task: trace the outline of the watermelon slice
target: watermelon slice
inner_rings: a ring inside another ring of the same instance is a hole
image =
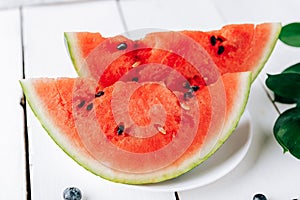
[[[133,184],[155,183],[176,177],[190,170],[205,160],[217,150],[230,135],[236,127],[245,107],[249,93],[251,82],[251,72],[242,72],[238,73],[227,73],[219,77],[215,82],[196,91],[186,99],[185,93],[181,91],[171,91],[163,82],[152,82],[118,81],[107,87],[99,86],[98,81],[92,78],[60,78],[56,79],[40,78],[21,80],[21,85],[31,108],[45,129],[51,137],[68,155],[85,168],[95,174],[112,181]]]
[[[133,40],[121,35],[108,38],[103,37],[100,33],[76,32],[65,33],[65,38],[72,61],[79,76],[87,77],[92,77],[99,81],[105,87],[111,85],[125,75],[134,68],[139,68],[145,64],[158,63],[167,66],[180,72],[189,82],[189,84],[198,86],[210,84],[217,80],[219,75],[224,73],[252,71],[252,81],[257,77],[271,53],[274,47],[281,29],[281,23],[265,23],[260,25],[246,24],[237,24],[224,26],[221,30],[207,32],[195,31],[186,31],[174,32],[170,31],[150,33],[143,38],[138,40]],[[135,69],[135,73],[131,72],[131,76],[127,76],[127,80],[140,79],[147,76],[149,69]],[[161,74],[169,74],[169,72],[151,69],[150,71],[157,71],[156,75]],[[168,87],[173,83],[168,84],[172,78],[169,77],[168,80],[162,79]],[[203,48],[210,57],[207,61],[208,55],[202,55],[203,51],[196,48]],[[138,35],[134,32],[127,35]],[[213,68],[211,62],[216,63]]]

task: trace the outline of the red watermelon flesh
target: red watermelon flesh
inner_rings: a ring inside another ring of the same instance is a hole
[[[266,23],[258,25],[246,24],[237,24],[224,26],[221,30],[207,32],[195,31],[183,31],[175,32],[171,31],[150,33],[140,40],[132,40],[122,36],[106,38],[100,34],[83,32],[75,33],[65,33],[65,37],[67,42],[70,55],[77,71],[80,76],[89,76],[99,80],[100,84],[104,86],[108,86],[119,80],[125,75],[128,80],[150,77],[162,74],[160,70],[149,70],[149,67],[144,70],[138,67],[150,64],[158,64],[165,65],[188,80],[190,85],[194,85],[201,86],[213,83],[218,79],[219,74],[235,72],[253,71],[252,78],[254,79],[258,74],[267,60],[277,40],[281,27],[280,23]],[[127,48],[119,50],[117,47],[121,44],[126,44]],[[164,79],[168,76],[162,76],[163,80],[168,87],[170,83]],[[138,68],[133,71],[130,76],[126,74],[134,68]],[[150,71],[152,76],[148,76]],[[178,81],[177,85],[182,85]],[[104,63],[102,59],[106,59]],[[177,79],[177,75],[173,78]]]
[[[21,84],[31,108],[43,126],[58,145],[77,162],[92,172],[107,179],[118,182],[135,184],[152,183],[174,178],[200,164],[220,146],[232,132],[237,124],[246,104],[250,86],[251,73],[235,73],[225,75],[215,83],[193,93],[193,97],[185,100],[183,92],[172,92],[161,83],[146,82],[142,83],[131,82],[125,83],[120,81],[106,88],[99,87],[97,81],[87,78],[68,78],[52,79],[46,78],[22,80]],[[224,92],[224,96],[220,95],[220,90]],[[102,91],[101,95],[94,95]]]
[[[120,42],[115,41],[116,37],[111,40],[105,40],[89,54],[85,61],[86,65],[92,66],[97,70],[91,74],[92,77],[99,81],[99,83],[105,87],[111,85],[120,79],[130,81],[137,77],[139,81],[161,81],[165,83],[169,89],[173,89],[171,87],[179,84],[182,91],[182,85],[186,80],[182,81],[181,78],[185,77],[190,85],[204,86],[207,82],[211,83],[217,80],[219,75],[217,68],[210,57],[203,48],[188,37],[180,33],[172,32],[172,37],[177,43],[165,41],[161,47],[158,42],[155,47],[147,45],[135,40],[135,45],[131,45],[133,41],[126,40],[120,44],[127,44],[127,48],[121,51],[113,52],[111,50],[112,48],[117,49],[114,45],[110,46],[111,42],[115,44]],[[153,60],[149,60],[149,56],[153,54],[155,51],[154,55],[160,55],[160,59]],[[153,64],[166,66],[169,70],[165,71],[161,67],[152,69]],[[112,55],[106,57],[98,56],[103,54],[103,50]],[[170,82],[170,78],[172,78],[173,82]]]

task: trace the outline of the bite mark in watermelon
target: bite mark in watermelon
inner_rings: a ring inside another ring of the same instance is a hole
[[[100,97],[95,97],[95,93],[99,93],[97,81],[87,78],[68,78],[52,79],[46,78],[22,80],[21,84],[29,104],[37,117],[48,133],[61,148],[77,162],[88,170],[106,179],[118,182],[133,184],[153,183],[176,177],[190,170],[205,160],[218,149],[229,136],[237,125],[245,107],[247,100],[251,83],[251,73],[246,72],[242,73],[231,73],[223,75],[214,83],[194,93],[194,97],[185,103],[189,110],[182,109],[179,98],[183,96],[182,92],[172,92],[162,84],[149,82],[145,83],[127,82],[117,82],[111,86],[104,88]],[[131,87],[136,88],[130,98],[128,111],[134,122],[145,124],[150,124],[147,115],[142,117],[134,110],[139,100],[143,108],[159,104],[166,108],[165,127],[165,134],[157,128],[152,136],[145,138],[129,134],[126,128],[128,121],[124,125],[124,131],[119,134],[116,129],[120,124],[117,120],[113,119],[113,112],[109,104],[112,99],[122,102],[125,92]],[[174,152],[165,151],[157,156],[150,155],[146,160],[144,154],[153,150],[152,148],[162,149],[166,147],[165,143],[181,147],[184,140],[188,141],[183,152],[176,152],[182,148],[172,148]],[[212,99],[219,95],[211,93],[218,90],[220,86],[225,88],[225,98],[220,99],[225,105],[214,104]],[[129,152],[135,155],[135,160],[128,160],[129,157],[113,157],[123,150],[119,156]],[[225,108],[225,112],[220,112],[212,122],[213,115],[211,111]],[[184,131],[178,131],[178,119],[182,120]],[[153,91],[151,93],[138,94],[140,89]],[[189,138],[190,129],[197,132]],[[111,145],[115,149],[108,150],[106,145]],[[170,157],[174,160],[164,161]],[[187,117],[178,117],[183,114]],[[115,90],[116,96],[112,98]],[[88,119],[83,121],[80,119]]]

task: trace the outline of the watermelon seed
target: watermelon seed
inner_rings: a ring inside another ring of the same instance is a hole
[[[159,126],[157,128],[159,132],[165,135],[166,133],[166,131],[163,127]]]
[[[185,110],[190,110],[190,107],[185,104],[181,103],[180,105],[182,109],[183,108]]]
[[[127,48],[127,44],[123,42],[124,43],[120,43],[117,47],[118,50],[125,50]]]
[[[132,81],[137,82],[138,82],[138,77],[134,77],[133,76]]]
[[[224,52],[225,49],[224,46],[219,46],[218,49],[217,54],[220,55]]]
[[[120,135],[123,133],[125,128],[123,124],[120,124],[117,128],[117,134]]]
[[[217,37],[217,40],[221,42],[225,41],[222,39],[223,38]]]
[[[187,100],[188,98],[192,98],[193,96],[192,92],[191,91],[187,91],[189,92],[184,93],[184,99]]]
[[[215,36],[211,36],[210,39],[211,44],[214,46],[216,45],[217,39]]]
[[[92,109],[93,107],[93,103],[90,103],[87,107],[87,109],[88,111]]]
[[[96,92],[95,97],[100,97],[104,95],[104,93],[105,92],[101,91],[97,93]]]
[[[191,87],[192,91],[194,91],[195,92],[199,90],[199,86],[193,86]]]
[[[82,108],[84,106],[85,102],[84,100],[79,103],[81,104],[78,104],[78,108]]]
[[[138,61],[133,64],[132,65],[133,69],[134,68],[140,65],[140,63],[142,62]]]
[[[190,89],[190,83],[187,81],[183,83],[183,87],[189,89]]]

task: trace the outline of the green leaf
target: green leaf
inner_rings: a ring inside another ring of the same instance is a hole
[[[283,74],[272,75],[268,75],[266,82],[267,87],[273,91],[273,92],[281,97],[293,99],[299,99],[300,97],[300,74],[294,73],[281,73]]]
[[[277,120],[276,121],[273,129],[274,135],[279,144],[283,147],[284,152],[285,152],[289,151],[292,155],[299,159],[300,159],[300,108],[296,107],[288,110],[281,114]]]
[[[286,44],[291,46],[300,47],[300,23],[292,23],[287,25],[286,25],[283,27],[279,36],[279,39]]]
[[[289,104],[293,104],[298,102],[299,101],[295,98],[286,98],[279,95],[275,93],[274,96],[274,101],[281,103]]]
[[[300,63],[296,63],[298,64],[295,64],[285,69],[282,73],[295,73],[300,74]]]
[[[292,104],[297,103],[300,99],[294,98],[286,98],[281,96],[277,94],[274,94],[274,101],[287,104]],[[296,63],[298,64],[295,64],[285,69],[282,73],[295,73],[300,74],[300,63]]]

